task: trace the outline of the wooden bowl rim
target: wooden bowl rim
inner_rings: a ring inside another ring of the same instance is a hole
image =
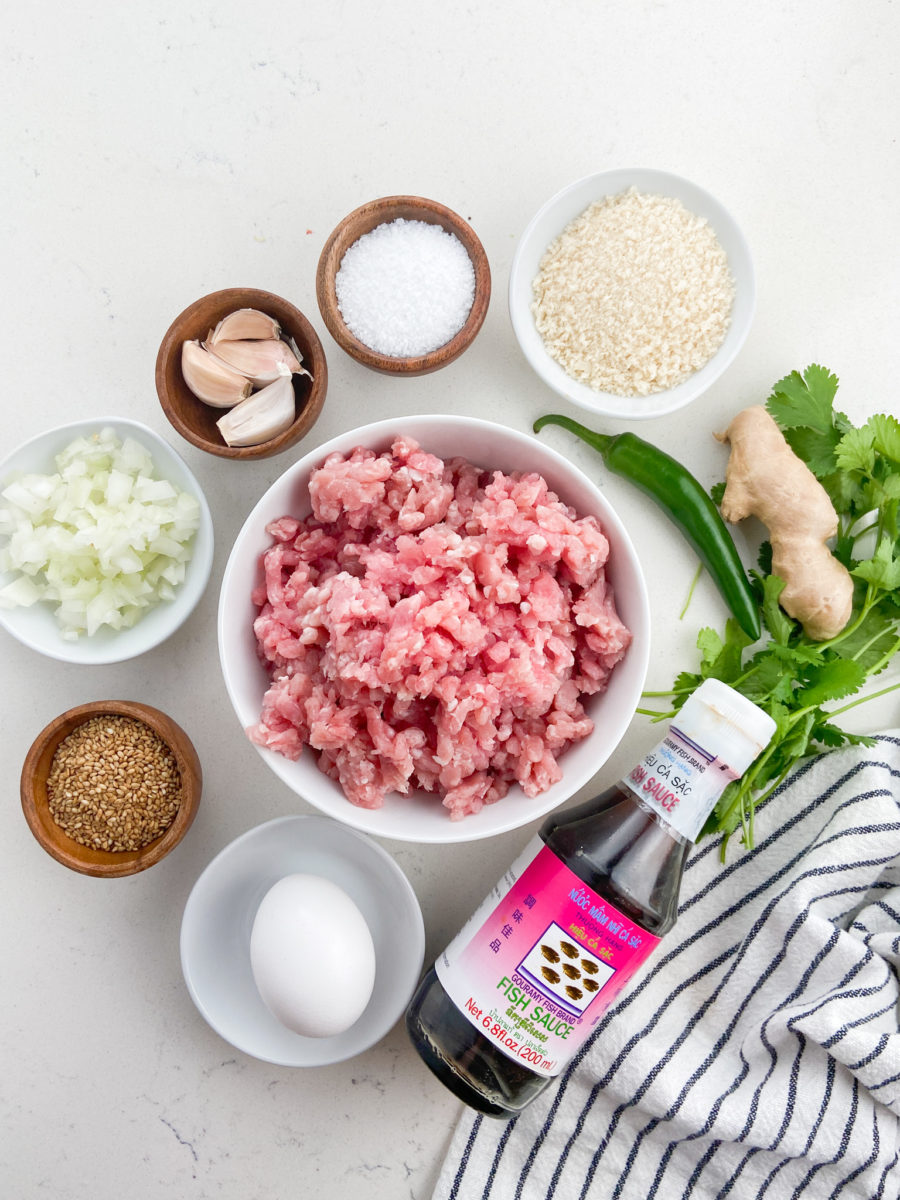
[[[395,195],[376,199],[359,206],[341,220],[327,239],[320,255],[316,277],[316,292],[320,313],[333,338],[351,357],[373,370],[396,376],[413,376],[429,373],[454,361],[471,344],[484,322],[491,297],[490,265],[483,245],[471,226],[455,211],[436,201],[414,195]],[[384,355],[372,349],[353,335],[344,322],[337,302],[335,278],[347,249],[366,233],[393,217],[426,220],[458,236],[469,256],[475,273],[475,294],[467,320],[450,341],[425,355],[403,358]]]
[[[157,393],[162,409],[173,428],[192,445],[216,456],[241,461],[248,461],[271,457],[297,443],[313,427],[323,407],[327,390],[328,372],[324,348],[314,328],[306,316],[291,302],[267,290],[241,287],[233,287],[212,292],[198,298],[175,317],[162,339],[156,359],[155,380]],[[223,316],[234,308],[253,307],[265,311],[273,307],[289,314],[291,323],[297,329],[289,328],[282,314],[274,313],[284,329],[298,340],[296,330],[300,331],[310,348],[308,368],[313,376],[305,404],[292,425],[274,438],[253,447],[233,447],[207,439],[199,435],[185,423],[178,408],[172,401],[166,379],[166,370],[172,354],[180,350],[183,326],[192,319],[196,312],[214,300],[221,306]]]
[[[199,805],[202,788],[202,771],[196,751],[187,733],[168,715],[155,707],[136,701],[111,700],[89,702],[65,711],[47,724],[34,740],[24,760],[20,780],[20,797],[24,815],[33,834],[43,849],[59,862],[77,872],[97,877],[122,877],[136,874],[156,864],[180,842],[193,822]],[[139,720],[153,730],[167,746],[175,758],[182,782],[182,800],[173,822],[158,838],[136,851],[103,851],[86,847],[71,838],[53,821],[46,798],[46,790],[35,787],[38,762],[48,753],[52,756],[63,739],[76,728],[94,717],[104,715],[126,716]]]

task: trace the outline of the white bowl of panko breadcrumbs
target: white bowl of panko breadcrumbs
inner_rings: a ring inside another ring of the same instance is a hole
[[[688,180],[658,169],[636,168],[607,171],[578,180],[547,201],[530,222],[518,244],[509,278],[509,309],[514,332],[529,363],[545,383],[572,403],[597,414],[626,419],[644,419],[667,415],[696,399],[717,379],[737,355],[749,331],[755,304],[754,270],[747,242],[731,215],[714,197]]]

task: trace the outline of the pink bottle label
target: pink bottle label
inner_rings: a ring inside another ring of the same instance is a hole
[[[505,1054],[543,1076],[557,1076],[590,1035],[599,1018],[660,941],[587,886],[538,838],[533,840],[434,965],[441,984],[460,1011]]]

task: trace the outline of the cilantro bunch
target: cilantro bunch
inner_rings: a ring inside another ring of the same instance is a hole
[[[766,541],[760,548],[758,570],[750,573],[765,630],[762,642],[754,642],[730,619],[722,636],[712,628],[703,628],[698,635],[699,670],[679,673],[670,691],[644,693],[670,699],[669,711],[638,709],[658,721],[672,718],[702,680],[712,677],[729,684],[768,713],[777,725],[771,742],[739,780],[727,785],[702,834],[723,833],[722,859],[730,836],[741,826],[743,843],[753,846],[755,806],[771,796],[797,762],[824,749],[849,744],[873,744],[872,738],[843,731],[835,720],[857,704],[900,687],[900,681],[834,708],[830,705],[857,694],[870,678],[884,671],[900,647],[900,422],[892,415],[875,415],[859,428],[833,406],[839,380],[824,367],[812,364],[801,374],[796,371],[776,383],[765,406],[794,450],[828,491],[840,522],[833,552],[855,579],[852,619],[838,635],[826,641],[813,641],[777,604],[785,582],[771,574],[771,548]],[[713,499],[720,504],[725,484],[712,489]]]

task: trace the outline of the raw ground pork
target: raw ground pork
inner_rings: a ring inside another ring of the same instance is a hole
[[[478,811],[517,783],[532,797],[561,779],[558,755],[593,729],[579,698],[603,690],[632,637],[617,615],[604,569],[610,547],[594,517],[577,518],[538,474],[488,473],[460,458],[445,463],[408,438],[398,438],[386,454],[358,448],[348,456],[332,453],[310,479],[313,515],[302,522],[286,515],[266,527],[274,542],[263,556],[265,581],[252,593],[259,612],[254,624],[260,654],[272,677],[258,724],[248,731],[252,740],[295,760],[307,743],[318,752],[320,768],[339,782],[350,802],[377,809],[387,793],[419,787],[440,794],[453,820]]]

